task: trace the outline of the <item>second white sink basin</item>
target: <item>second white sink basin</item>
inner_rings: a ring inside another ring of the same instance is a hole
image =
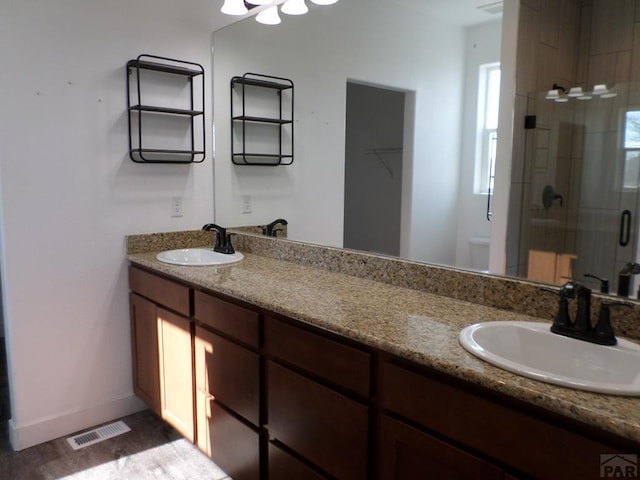
[[[156,257],[160,262],[176,265],[189,266],[221,266],[239,262],[244,258],[243,254],[238,252],[231,254],[224,254],[215,252],[211,249],[199,248],[189,248],[187,249],[179,249],[160,252]]]
[[[618,346],[603,346],[550,333],[550,324],[544,323],[509,321],[496,321],[476,324],[465,328],[460,332],[459,341],[467,351],[492,364],[517,374],[545,382],[576,389],[619,395],[640,396],[640,345],[618,338]]]

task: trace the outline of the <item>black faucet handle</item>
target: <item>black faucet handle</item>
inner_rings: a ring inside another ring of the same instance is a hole
[[[558,290],[546,287],[541,287],[540,290],[546,292],[552,293],[559,296],[562,299],[575,298],[579,288],[586,288],[574,281],[570,281],[562,285]]]
[[[610,319],[610,311],[611,307],[633,307],[633,304],[629,302],[617,301],[605,301],[607,300],[601,302],[601,307],[597,323],[595,329],[595,333],[599,344],[606,345],[617,345],[617,340],[614,334]]]
[[[588,274],[584,274],[585,277],[592,278],[599,281],[600,283],[600,292],[603,293],[608,294],[609,292],[609,280],[604,278],[602,278],[590,273],[586,273]]]

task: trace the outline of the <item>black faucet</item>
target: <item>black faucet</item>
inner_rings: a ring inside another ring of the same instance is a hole
[[[235,251],[231,242],[231,237],[234,233],[227,233],[225,228],[224,228],[212,223],[208,223],[210,224],[205,224],[202,228],[202,230],[211,231],[215,231],[216,237],[214,247],[214,251],[225,254],[234,254]]]
[[[617,341],[610,322],[610,307],[615,306],[633,306],[629,302],[602,301],[598,318],[595,328],[591,325],[591,290],[576,282],[571,281],[562,286],[558,292],[552,291],[560,296],[558,312],[550,329],[553,333],[602,345],[616,345]],[[568,299],[577,298],[577,306],[575,323],[571,321],[568,306]]]
[[[284,219],[277,219],[267,225],[263,227],[263,235],[276,237],[277,235],[277,231],[281,231],[281,229],[278,229],[274,228],[278,225],[282,225],[283,226],[288,225],[288,222]]]

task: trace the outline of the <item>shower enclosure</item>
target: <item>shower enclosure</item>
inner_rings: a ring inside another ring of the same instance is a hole
[[[560,285],[571,279],[578,280],[599,291],[602,283],[591,276],[609,280],[612,294],[618,287],[618,274],[627,264],[637,262],[638,244],[640,169],[640,83],[609,85],[609,90],[599,87],[594,94],[592,87],[584,89],[583,95],[567,96],[567,89],[559,88],[559,100],[548,92],[529,94],[527,105],[524,180],[520,232],[519,258],[523,260],[518,275],[529,279]]]

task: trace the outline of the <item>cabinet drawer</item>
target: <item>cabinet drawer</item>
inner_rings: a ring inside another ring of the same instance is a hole
[[[217,401],[223,404],[255,425],[259,425],[259,394],[260,390],[259,369],[259,356],[243,347],[220,337],[200,327],[196,327],[195,354],[196,389],[204,393],[208,393],[215,397]]]
[[[336,478],[354,480],[367,478],[368,432],[368,407],[358,403],[272,362],[267,362],[268,402],[268,424],[271,438],[277,440]]]
[[[130,265],[129,270],[129,285],[131,290],[155,302],[181,314],[188,317],[191,313],[190,304],[190,289],[186,286],[161,277]]]
[[[207,455],[234,480],[260,480],[260,448],[259,433],[236,418],[219,405],[208,395],[197,391],[197,413],[198,447]]]
[[[269,455],[268,463],[269,479],[274,480],[327,480],[327,478],[313,470],[300,461],[272,443],[269,443],[268,455]]]
[[[265,321],[265,345],[268,353],[279,359],[290,363],[319,376],[333,383],[344,387],[364,396],[368,396],[370,387],[370,354],[358,349],[301,328],[296,327],[271,317],[267,317]]]
[[[382,369],[381,394],[383,408],[396,413],[429,429],[440,433],[490,457],[499,459],[504,463],[538,478],[574,478],[578,479],[597,478],[599,471],[597,467],[601,453],[623,453],[616,449],[592,440],[569,429],[500,403],[477,392],[468,391],[461,386],[450,384],[428,373],[418,373],[390,363],[384,363]],[[569,444],[574,451],[579,451],[580,455],[567,455],[566,449]]]
[[[481,479],[486,480],[502,480],[504,476],[503,471],[499,468],[403,423],[392,419],[386,416],[382,416],[381,423],[381,478],[385,479],[420,480],[431,478],[439,478],[451,480]]]
[[[194,297],[195,318],[204,325],[211,327],[232,337],[246,344],[257,348],[259,345],[259,315],[258,313],[196,290]]]

